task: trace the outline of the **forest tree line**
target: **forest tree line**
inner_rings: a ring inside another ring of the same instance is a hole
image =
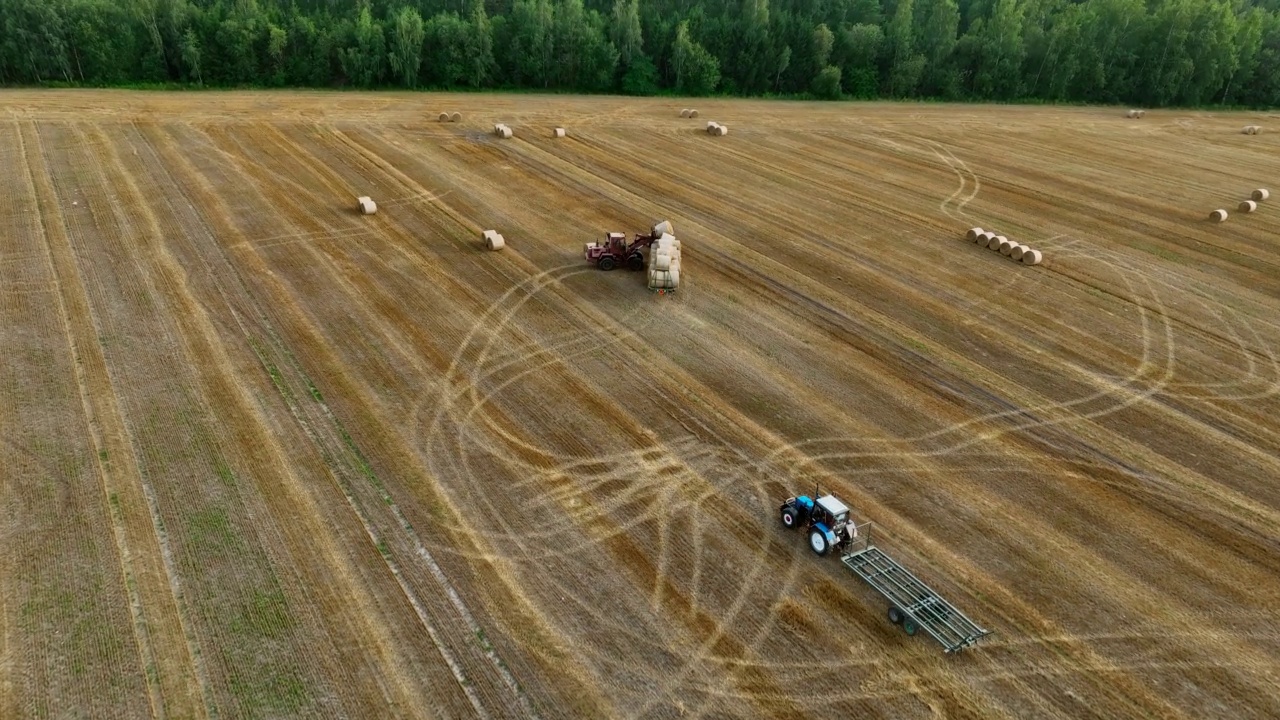
[[[1280,104],[1280,0],[705,0],[0,0],[0,84],[120,85],[174,83],[208,86],[318,87],[497,88],[648,94],[806,95],[820,98],[875,97],[1128,103],[1150,106],[1215,104],[1269,106]]]

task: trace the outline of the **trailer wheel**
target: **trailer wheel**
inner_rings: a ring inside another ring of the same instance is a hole
[[[787,507],[782,510],[781,515],[782,524],[789,529],[794,528],[798,523],[798,517],[794,508],[792,507]]]
[[[903,623],[903,627],[905,631],[909,636],[913,636],[916,634],[918,627],[914,621],[910,619],[904,619]]]
[[[902,611],[898,607],[891,606],[888,610],[888,619],[894,624],[900,624],[904,621],[905,617]]]
[[[819,529],[814,529],[810,535],[810,544],[813,551],[820,556],[825,556],[829,549],[829,544],[824,534]]]
[[[616,261],[612,256],[606,255],[599,258],[598,265],[599,269],[606,271],[610,271],[616,267]]]

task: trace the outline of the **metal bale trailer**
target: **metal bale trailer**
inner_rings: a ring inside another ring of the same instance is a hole
[[[981,627],[889,555],[872,543],[872,523],[858,526],[858,533],[847,543],[848,549],[841,554],[841,562],[889,601],[888,618],[895,624],[901,624],[906,634],[914,636],[921,628],[940,643],[947,654],[954,653],[972,645],[993,632]]]

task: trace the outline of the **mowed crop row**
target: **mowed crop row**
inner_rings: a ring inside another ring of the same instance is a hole
[[[824,717],[858,712],[893,717],[1275,717],[1280,637],[1267,623],[1280,597],[1280,427],[1278,220],[1270,203],[1216,225],[1203,218],[1280,177],[1275,135],[1240,136],[1238,116],[1151,111],[1140,123],[1108,110],[708,101],[690,121],[660,100],[425,95],[10,93],[0,139],[2,213],[0,423],[9,457],[5,493],[0,715]],[[845,498],[891,552],[995,634],[956,658],[888,623],[880,597],[777,523],[776,502],[819,485]],[[580,247],[606,231],[639,232],[668,218],[683,242],[684,279],[674,296],[649,294],[641,274],[589,268]],[[970,226],[992,228],[1045,251],[1042,266],[1021,267],[963,240]],[[494,227],[508,240],[501,253],[484,250],[479,232]],[[352,211],[358,194],[378,202],[373,217]],[[461,123],[434,122],[444,107],[464,110]],[[709,137],[704,120],[723,121],[733,133]],[[516,130],[504,141],[488,131],[498,121]]]

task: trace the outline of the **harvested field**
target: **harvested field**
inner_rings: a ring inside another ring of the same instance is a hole
[[[1115,109],[704,101],[703,113],[734,129],[714,140],[670,100],[425,94],[37,92],[0,92],[0,216],[0,431],[8,460],[0,477],[0,717],[505,717],[1280,718],[1280,453],[1280,220],[1266,201],[1220,225],[1207,216],[1280,177],[1280,135],[1240,136],[1260,114],[1159,111],[1137,124]],[[882,599],[832,558],[814,558],[801,534],[782,530],[776,504],[819,483],[847,501],[883,547],[994,634],[955,657],[889,623]],[[643,232],[668,218],[683,246],[679,292],[650,294],[643,273],[587,267],[581,248],[607,231]],[[977,225],[1044,252],[1039,266],[1020,266],[963,238]],[[476,239],[491,227],[506,239],[496,254]],[[500,120],[522,130],[506,141],[489,130]],[[358,195],[376,199],[375,216],[353,210]],[[438,122],[440,107],[460,108],[461,121]]]

